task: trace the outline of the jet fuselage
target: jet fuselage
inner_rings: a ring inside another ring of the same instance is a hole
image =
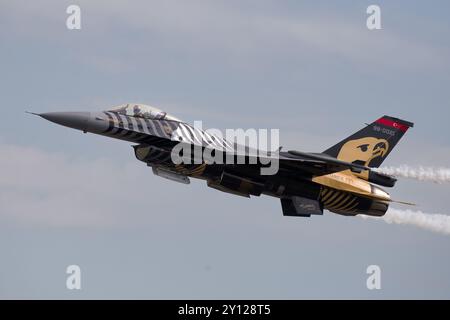
[[[369,168],[354,161],[356,169],[362,168],[360,172],[353,172],[352,163],[319,154],[307,154],[311,159],[300,158],[295,152],[280,152],[281,161],[278,172],[274,175],[260,175],[260,164],[222,164],[201,162],[196,164],[174,164],[171,157],[172,150],[176,144],[202,145],[206,140],[211,147],[233,148],[232,144],[223,139],[212,137],[207,133],[162,112],[138,108],[139,104],[134,106],[134,115],[127,114],[130,107],[128,105],[115,111],[93,112],[59,112],[39,114],[45,119],[68,127],[133,143],[136,158],[152,167],[155,174],[182,183],[189,183],[189,177],[206,180],[208,186],[228,193],[247,197],[265,195],[280,198],[284,215],[309,216],[313,214],[322,214],[324,209],[343,215],[364,214],[378,216],[384,215],[391,200],[389,194],[368,181]],[[343,164],[349,166],[347,170],[337,169],[327,173],[315,172],[314,162],[325,162],[328,167],[334,165],[338,166]],[[377,147],[372,154],[383,154],[385,145],[380,144],[380,139],[372,138]],[[366,149],[370,147],[371,140],[367,140],[367,145],[362,145]],[[304,161],[308,166],[299,165],[297,160]],[[351,160],[352,152],[343,155]],[[346,150],[341,146],[341,153]],[[390,178],[379,176],[384,179]]]

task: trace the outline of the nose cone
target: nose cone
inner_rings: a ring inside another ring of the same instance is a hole
[[[41,117],[57,124],[76,129],[80,130],[85,131],[87,130],[90,117],[90,112],[52,112],[40,114]]]

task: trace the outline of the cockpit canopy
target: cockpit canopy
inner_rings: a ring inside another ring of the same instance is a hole
[[[155,120],[170,120],[182,122],[178,118],[174,117],[159,109],[148,105],[140,104],[128,103],[130,104],[124,104],[107,111],[115,112],[123,115],[145,118]]]

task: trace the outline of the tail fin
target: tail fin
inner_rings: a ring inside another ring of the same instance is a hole
[[[389,116],[384,116],[354,134],[328,149],[323,153],[337,158],[337,159],[370,167],[379,167],[408,129],[414,125],[413,123]]]

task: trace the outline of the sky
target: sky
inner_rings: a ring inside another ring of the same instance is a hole
[[[189,187],[159,178],[135,158],[130,143],[63,128],[23,112],[100,111],[129,101],[153,105],[186,121],[202,120],[204,128],[278,128],[283,149],[321,152],[385,113],[416,123],[383,164],[394,167],[402,164],[450,167],[450,89],[450,26],[448,1],[198,1],[23,1],[1,0],[0,5],[0,85],[2,120],[0,128],[0,298],[49,299],[273,299],[350,298],[373,299],[450,299],[450,237],[418,228],[328,213],[308,219],[283,217],[278,199],[266,197],[247,199],[209,189],[203,181],[193,181]],[[400,179],[390,194],[396,199],[415,202],[423,212],[450,214],[447,203],[450,185]],[[81,267],[81,290],[66,289],[66,267],[75,264]],[[366,8],[372,4],[380,5],[382,30],[368,30]],[[72,3],[81,7],[81,30],[66,29],[67,9]],[[378,265],[381,270],[381,290],[367,290],[367,266]]]

